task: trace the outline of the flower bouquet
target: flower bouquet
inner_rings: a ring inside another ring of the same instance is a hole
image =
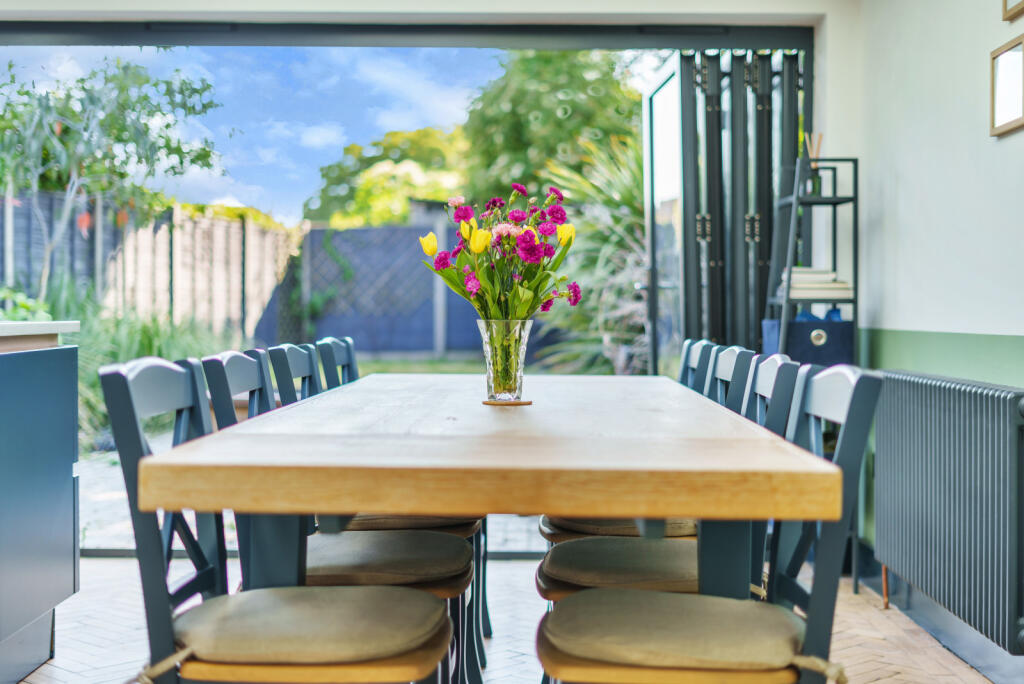
[[[528,196],[526,187],[514,182],[509,200],[496,196],[487,202],[478,217],[474,208],[462,197],[450,197],[446,208],[458,229],[458,244],[450,251],[438,251],[437,236],[432,232],[420,239],[423,250],[434,262],[424,261],[452,290],[472,304],[480,316],[478,323],[482,338],[487,368],[488,403],[521,403],[523,368],[527,341],[535,312],[548,312],[557,299],[565,299],[571,307],[581,300],[581,290],[576,282],[566,284],[567,277],[556,274],[575,240],[575,228],[567,219],[562,192],[551,187],[541,205]]]

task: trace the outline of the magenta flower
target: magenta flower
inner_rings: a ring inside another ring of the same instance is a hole
[[[505,204],[504,200],[499,197],[492,197],[485,205],[485,209],[489,210],[502,208]]]
[[[550,222],[542,222],[537,227],[541,235],[547,236],[551,236],[556,234],[557,230],[557,224]]]
[[[465,265],[463,269],[463,273],[469,274],[468,273],[472,272],[472,268],[469,264]]]
[[[523,196],[526,196],[528,193],[526,188],[523,184],[517,183],[512,183],[511,186],[513,191],[518,193]]]
[[[464,283],[467,291],[472,298],[474,296],[480,291],[481,285],[475,273],[476,272],[468,272],[465,277]]]
[[[542,312],[547,312],[551,309],[554,302],[554,298],[550,298],[541,303],[540,310]]]
[[[564,201],[564,196],[562,192],[558,189],[552,186],[553,187],[549,187],[548,196],[554,196],[558,202]]]
[[[461,251],[464,249],[464,241],[460,235],[459,241],[455,248],[452,251],[450,256],[452,260],[456,259]]]
[[[528,216],[527,212],[520,210],[510,210],[508,216],[509,220],[516,223],[521,223],[527,220]]]
[[[539,207],[535,205],[530,205],[529,210],[529,215],[532,216],[539,211],[541,211]]]
[[[560,225],[565,223],[567,219],[567,215],[563,207],[559,205],[553,205],[547,209],[547,216],[550,221]]]
[[[468,221],[474,217],[475,213],[473,207],[466,204],[455,209],[453,213],[453,218],[455,223],[458,224],[464,221]]]
[[[516,273],[512,275],[513,280],[517,281],[521,281],[524,277],[520,274]]]
[[[582,299],[581,289],[575,281],[566,286],[569,293],[568,301],[571,306],[575,307]]]
[[[530,264],[540,263],[544,255],[544,244],[536,242],[536,236],[532,230],[524,230],[517,238],[517,254],[523,262]]]
[[[544,252],[544,257],[549,258],[553,258],[556,252],[554,245],[548,244],[543,244]]]
[[[543,210],[539,210],[534,217],[535,222],[543,222],[547,221],[548,217],[547,213]]]
[[[434,262],[434,270],[443,270],[451,267],[450,254],[448,251],[441,251],[436,254]]]

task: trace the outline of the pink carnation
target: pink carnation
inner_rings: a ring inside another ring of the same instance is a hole
[[[544,255],[544,244],[536,242],[536,235],[530,230],[524,230],[517,238],[517,255],[526,263],[540,263]]]
[[[557,234],[557,224],[550,222],[543,222],[538,225],[538,230],[541,235],[547,236],[551,236]]]
[[[475,213],[472,207],[467,205],[463,205],[455,209],[453,213],[453,218],[456,224],[460,223],[463,221],[468,221],[474,217]]]
[[[554,196],[558,202],[564,201],[564,196],[562,192],[558,189],[552,186],[553,187],[549,187],[548,194],[550,196]]]
[[[476,272],[468,272],[465,277],[464,283],[467,291],[472,298],[474,296],[480,291],[481,285],[475,273]]]
[[[554,302],[554,298],[550,298],[541,303],[540,310],[542,312],[546,312],[551,309]]]
[[[540,211],[539,207],[535,205],[530,205],[529,210],[529,215],[531,216]]]
[[[459,241],[455,248],[452,251],[450,256],[453,260],[457,258],[459,254],[464,248],[464,241],[460,235]]]
[[[492,234],[497,238],[501,238],[507,236],[515,236],[520,232],[520,228],[509,223],[502,223],[495,225],[492,229]]]
[[[567,219],[567,215],[563,207],[559,205],[553,205],[547,209],[547,216],[550,221],[560,225],[565,223]]]
[[[571,306],[575,307],[581,300],[582,296],[580,287],[575,281],[566,286],[569,293],[568,301]]]
[[[451,267],[450,254],[448,251],[441,251],[436,254],[434,262],[434,270],[443,270]]]
[[[485,205],[485,209],[489,210],[502,208],[505,204],[504,200],[499,197],[492,197]]]
[[[543,244],[544,252],[544,257],[549,258],[553,258],[556,252],[554,245],[549,244]]]
[[[528,216],[527,212],[522,210],[510,210],[508,216],[509,220],[517,223],[521,223],[527,220]]]
[[[455,196],[448,198],[447,203],[449,207],[456,208],[461,206],[465,204],[466,200],[464,196]]]
[[[526,188],[523,184],[517,183],[512,183],[511,187],[513,191],[518,193],[521,195],[526,196],[528,193]]]

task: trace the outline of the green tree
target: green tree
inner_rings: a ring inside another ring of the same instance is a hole
[[[10,139],[1,137],[0,163],[7,163],[3,174],[29,190],[31,207],[43,241],[43,256],[37,297],[45,300],[53,253],[68,231],[73,214],[81,208],[86,195],[103,191],[119,202],[130,203],[138,211],[147,209],[143,205],[158,196],[145,190],[145,183],[157,175],[176,176],[195,168],[212,168],[214,161],[213,142],[207,139],[194,142],[184,140],[180,128],[184,122],[219,106],[212,98],[212,85],[204,80],[194,81],[177,72],[167,79],[153,78],[144,67],[115,59],[83,77],[60,83],[48,90],[39,90],[32,84],[23,84],[3,102],[3,118],[18,122]],[[39,201],[42,190],[64,194],[61,209],[51,223],[45,222]],[[18,153],[11,159],[4,153],[9,143]]]
[[[319,193],[305,202],[304,213],[306,218],[327,222],[334,227],[342,228],[389,223],[401,223],[407,221],[410,199],[444,200],[448,195],[461,190],[464,179],[463,169],[466,144],[460,127],[449,132],[436,128],[425,128],[412,131],[392,131],[367,146],[352,144],[346,147],[341,160],[321,168],[322,185]]]
[[[480,204],[493,196],[507,196],[510,181],[523,182],[531,191],[540,192],[551,178],[544,168],[549,160],[565,168],[578,171],[583,168],[584,142],[602,143],[614,137],[637,137],[641,104],[639,95],[625,83],[625,68],[617,53],[598,51],[545,51],[526,50],[508,52],[504,74],[484,88],[472,104],[464,129],[470,148],[467,169],[469,197]]]

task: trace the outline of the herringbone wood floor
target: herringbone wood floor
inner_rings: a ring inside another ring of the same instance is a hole
[[[100,683],[123,682],[136,673],[147,658],[146,635],[136,561],[113,559],[83,559],[81,592],[57,609],[56,657],[23,680],[30,684],[95,682]],[[894,608],[882,611],[880,598],[865,587],[860,595],[852,595],[849,580],[843,580],[837,609],[832,652],[833,659],[844,665],[852,683],[885,682],[984,682],[988,681]],[[546,605],[535,594],[533,579],[535,561],[499,561],[489,564],[489,595],[495,637],[488,644],[489,664],[485,674],[486,683],[538,684],[541,672],[534,653],[534,632]],[[184,564],[176,561],[171,570],[184,571]]]

